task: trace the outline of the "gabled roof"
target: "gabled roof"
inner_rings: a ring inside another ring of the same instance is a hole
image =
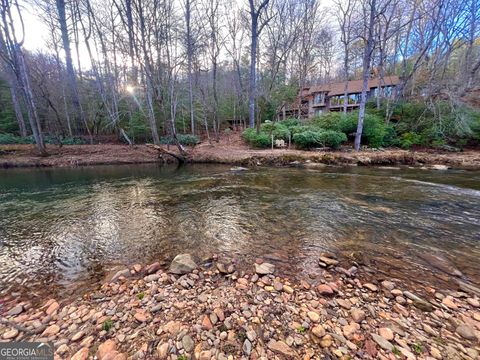
[[[362,90],[363,80],[353,80],[353,81],[334,83],[325,84],[316,86],[305,87],[302,92],[304,96],[315,93],[323,92],[327,92],[329,96],[342,95],[345,93],[345,84],[348,83],[348,93],[360,93]],[[383,86],[389,86],[398,85],[400,82],[399,77],[395,75],[391,76],[385,76],[383,80]],[[380,82],[380,78],[376,78],[372,79],[369,79],[368,85],[369,89],[375,88],[379,87]]]

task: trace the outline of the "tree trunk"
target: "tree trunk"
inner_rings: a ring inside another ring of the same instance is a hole
[[[193,102],[194,104],[193,93],[192,68],[193,50],[191,28],[191,0],[185,0],[185,12],[186,34],[187,61],[188,81],[189,100],[190,116],[190,121],[191,131],[192,135],[195,135],[195,122],[194,109]]]
[[[250,61],[250,70],[249,81],[250,85],[249,98],[249,127],[254,129],[255,125],[255,111],[256,89],[256,65],[257,53],[258,31],[258,16],[253,7],[253,0],[250,0],[251,16],[251,38]]]
[[[62,37],[62,41],[65,53],[65,59],[67,71],[67,77],[70,89],[71,98],[74,106],[75,112],[75,123],[77,132],[80,130],[85,122],[82,109],[80,102],[77,85],[73,64],[70,46],[70,42],[69,37],[66,17],[65,6],[65,0],[56,0],[56,4],[58,13],[58,18]]]
[[[31,87],[28,73],[26,67],[23,53],[17,44],[15,51],[18,63],[18,69],[20,80],[21,85],[23,90],[27,111],[28,116],[31,128],[36,144],[38,150],[40,155],[44,156],[48,155],[45,146],[41,127],[32,90]]]
[[[19,99],[18,100],[17,91],[17,86],[15,82],[15,81],[11,75],[7,73],[7,77],[10,89],[11,96],[17,121],[19,128],[21,137],[26,137],[27,135],[27,131],[23,114]],[[7,69],[6,72],[8,71]]]
[[[371,0],[370,9],[370,13],[368,27],[367,43],[364,51],[363,64],[363,82],[359,112],[357,130],[355,137],[355,141],[354,145],[356,151],[359,151],[361,146],[361,138],[363,130],[363,125],[365,114],[365,109],[367,98],[368,85],[370,74],[370,65],[374,39],[373,40],[374,33],[373,35],[375,17],[376,7],[376,0]]]

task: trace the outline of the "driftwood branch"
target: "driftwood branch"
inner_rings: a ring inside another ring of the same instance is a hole
[[[184,163],[186,162],[186,158],[182,155],[179,155],[166,150],[161,147],[161,146],[153,144],[145,144],[149,147],[163,154],[166,154],[176,159],[180,163]]]

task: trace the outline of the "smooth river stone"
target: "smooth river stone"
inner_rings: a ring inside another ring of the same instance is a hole
[[[174,274],[181,275],[189,273],[194,270],[197,266],[191,254],[180,254],[175,257],[170,265],[169,270],[169,272]]]
[[[262,275],[273,274],[275,270],[275,265],[268,263],[263,263],[261,264],[255,264],[255,272],[260,275]]]

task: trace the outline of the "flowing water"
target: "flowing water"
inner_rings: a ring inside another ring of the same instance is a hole
[[[373,272],[386,276],[421,282],[448,282],[453,278],[448,274],[458,269],[464,281],[480,285],[480,171],[430,171],[415,169],[347,168],[330,167],[314,170],[291,168],[264,168],[236,172],[225,166],[197,165],[178,168],[152,165],[136,165],[65,169],[34,170],[24,169],[0,171],[0,294],[24,293],[34,297],[57,292],[66,293],[95,286],[116,266],[157,261],[166,263],[179,253],[189,252],[201,259],[216,253],[234,259],[241,265],[250,266],[258,256],[274,263],[288,275],[316,275],[320,270],[317,262],[320,251],[335,252],[347,267],[355,261],[369,265]]]

